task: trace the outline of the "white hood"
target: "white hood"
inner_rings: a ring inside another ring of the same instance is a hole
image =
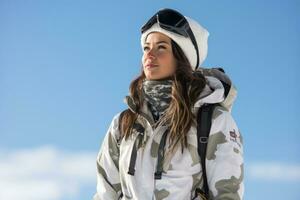
[[[203,73],[207,81],[207,83],[205,87],[199,96],[198,99],[194,105],[195,109],[202,106],[205,103],[210,104],[219,103],[229,111],[231,112],[232,106],[235,100],[237,95],[237,91],[235,86],[232,83],[228,76],[224,73],[216,69],[206,69],[202,68],[198,70],[199,72]]]

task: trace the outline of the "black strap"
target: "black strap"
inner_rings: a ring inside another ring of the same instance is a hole
[[[206,168],[205,162],[206,156],[206,149],[210,130],[211,126],[213,110],[217,104],[203,104],[199,109],[197,116],[197,133],[198,149],[198,153],[200,157],[201,161],[202,168],[203,174],[203,182],[204,180],[203,187],[204,193],[207,197],[208,199],[209,194],[208,181],[207,183]]]
[[[143,138],[144,130],[145,130],[143,126],[142,125],[138,123],[134,123],[133,126],[134,129],[139,132],[137,137],[136,138],[132,149],[130,161],[128,172],[130,175],[134,176],[135,170],[136,159],[137,155],[137,151],[140,145]]]
[[[161,140],[160,141],[158,152],[157,164],[156,171],[154,175],[155,175],[155,179],[161,179],[161,177],[163,169],[164,153],[164,149],[166,142],[167,135],[169,131],[169,127],[164,133],[162,136]]]
[[[133,176],[134,176],[135,170],[135,166],[137,154],[138,144],[140,140],[139,138],[141,135],[140,133],[136,138],[133,146],[130,159],[130,163],[128,171],[128,174],[132,175]]]

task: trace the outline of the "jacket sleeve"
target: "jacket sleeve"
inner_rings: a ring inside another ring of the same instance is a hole
[[[119,154],[118,137],[119,139],[118,123],[119,113],[113,119],[105,136],[100,149],[99,153],[98,153],[96,162],[97,168],[97,188],[96,193],[93,198],[93,200],[115,200],[120,199],[121,195],[122,195],[119,172],[119,166],[118,162],[119,158]]]
[[[221,107],[217,107],[213,113],[212,124],[209,138],[207,146],[206,163],[207,180],[210,192],[211,199],[216,200],[239,200],[243,199],[244,190],[243,175],[244,168],[243,163],[243,141],[242,136],[230,112]]]

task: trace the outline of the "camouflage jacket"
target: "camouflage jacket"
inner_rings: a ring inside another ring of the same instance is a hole
[[[93,199],[96,200],[115,200],[119,199],[148,200],[188,200],[192,199],[201,200],[201,197],[195,197],[195,188],[202,188],[203,184],[201,162],[197,150],[197,130],[195,126],[191,127],[187,135],[188,147],[182,152],[180,147],[172,155],[166,150],[163,166],[163,171],[161,179],[155,179],[154,175],[157,163],[158,148],[163,133],[167,128],[164,126],[153,127],[154,121],[149,109],[145,102],[139,115],[137,121],[144,129],[142,136],[138,129],[133,129],[132,137],[127,140],[120,140],[120,135],[118,127],[120,112],[114,116],[108,129],[97,157],[97,191]],[[206,163],[206,167],[207,179],[210,192],[210,198],[216,200],[238,200],[243,199],[244,188],[243,179],[243,145],[242,136],[231,114],[232,105],[236,97],[236,89],[226,75],[221,77],[217,78],[208,74],[205,77],[208,83],[199,97],[192,110],[195,115],[200,107],[205,103],[219,103],[223,106],[218,106],[213,113],[212,125],[207,146]],[[132,155],[132,150],[138,139],[139,141],[136,150],[135,171],[134,175],[127,174],[130,164]],[[135,106],[130,96],[126,96],[125,100],[129,108],[135,112]],[[229,83],[229,90],[226,91],[223,85],[219,79],[222,79]],[[165,147],[167,150],[168,144],[168,139]]]

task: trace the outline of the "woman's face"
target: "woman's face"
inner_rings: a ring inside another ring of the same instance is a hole
[[[145,72],[146,79],[151,80],[163,79],[175,73],[176,65],[176,61],[172,51],[171,40],[170,38],[163,34],[158,32],[151,32],[147,37],[143,47],[143,55],[142,59],[144,74]]]

